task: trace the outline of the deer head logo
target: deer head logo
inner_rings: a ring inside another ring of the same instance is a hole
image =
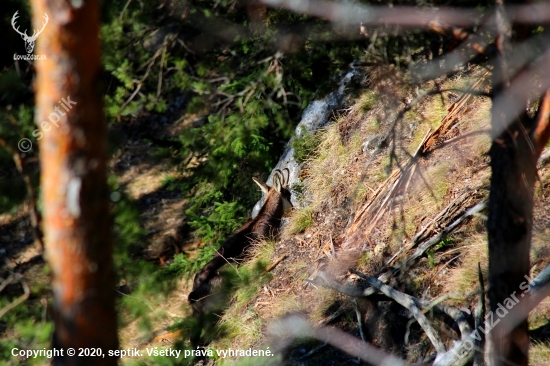
[[[34,48],[35,42],[38,36],[44,29],[47,24],[49,19],[46,13],[44,16],[45,20],[43,24],[42,29],[39,31],[34,30],[32,36],[28,36],[26,33],[26,29],[24,33],[20,31],[18,25],[16,28],[16,20],[18,17],[18,11],[16,11],[12,18],[11,24],[13,28],[16,32],[20,34],[25,42],[25,46],[27,53],[32,53]]]

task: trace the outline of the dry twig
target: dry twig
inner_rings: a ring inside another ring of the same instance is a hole
[[[16,273],[11,275],[5,280],[0,284],[0,292],[7,286],[12,283],[20,282],[25,293],[10,303],[0,310],[0,319],[7,313],[17,306],[23,302],[27,300],[30,294],[30,288],[26,282],[20,274]]]

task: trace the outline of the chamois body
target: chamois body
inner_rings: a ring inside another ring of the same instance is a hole
[[[245,258],[251,245],[255,242],[263,238],[275,235],[278,231],[284,212],[292,207],[290,202],[291,196],[281,171],[277,171],[273,178],[274,186],[270,187],[253,178],[266,195],[264,204],[256,218],[249,220],[239,229],[227,238],[215,255],[213,259],[197,272],[194,278],[193,288],[187,299],[192,307],[194,315],[201,318],[208,314],[221,310],[224,306],[224,294],[220,291],[222,279],[218,271],[228,262],[240,262]]]
[[[211,293],[212,287],[218,284],[219,271],[223,266],[229,262],[239,262],[243,260],[252,243],[256,242],[260,239],[275,235],[278,231],[283,213],[283,205],[275,201],[273,197],[270,201],[266,201],[259,214],[256,218],[248,221],[239,229],[226,239],[211,261],[201,268],[194,277],[193,290],[189,295],[189,300],[194,310],[198,310],[203,307],[214,301],[208,301],[207,298]],[[279,197],[277,201],[283,199]]]

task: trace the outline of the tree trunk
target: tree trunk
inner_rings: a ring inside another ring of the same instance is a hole
[[[32,0],[33,29],[41,29],[47,13],[48,22],[37,40],[36,55],[46,55],[47,59],[34,61],[37,72],[35,120],[43,134],[40,140],[40,155],[46,253],[52,272],[52,283],[54,299],[54,347],[63,349],[63,355],[56,357],[53,363],[57,365],[116,365],[117,357],[107,357],[106,351],[118,348],[117,319],[115,308],[114,275],[112,260],[112,240],[106,177],[106,126],[103,113],[103,97],[100,85],[101,59],[99,35],[99,1],[87,0],[80,2],[55,2],[43,0]],[[79,357],[78,352],[81,347],[101,349],[105,357]],[[70,355],[69,348],[76,350],[76,356]]]
[[[530,265],[529,258],[531,240],[533,201],[533,193],[536,175],[536,158],[529,144],[530,138],[524,133],[525,129],[521,121],[515,121],[493,142],[490,153],[492,170],[488,225],[489,245],[489,294],[490,308],[496,319],[498,307],[513,294],[520,292],[520,284],[525,281],[524,276],[529,274]],[[528,352],[529,342],[527,321],[523,320],[510,334],[501,334],[499,326],[491,331],[493,349],[492,350],[496,365],[512,364],[517,365],[528,365]],[[499,111],[493,111],[493,124],[500,119]]]
[[[538,113],[535,118],[530,118],[526,111],[528,92],[513,87],[514,82],[519,80],[523,72],[528,70],[529,64],[512,76],[511,68],[507,63],[511,49],[509,43],[512,27],[505,19],[502,2],[497,0],[497,24],[498,36],[496,40],[497,53],[493,67],[493,98],[492,119],[493,141],[490,152],[492,173],[491,180],[488,227],[489,259],[489,285],[488,294],[491,312],[488,320],[492,319],[492,324],[500,323],[490,332],[491,348],[490,353],[491,365],[528,365],[529,336],[527,319],[518,319],[517,325],[510,331],[506,331],[501,318],[519,316],[518,309],[529,305],[521,301],[525,294],[523,285],[530,270],[530,254],[533,219],[533,200],[535,184],[537,179],[537,161],[548,139],[550,131],[549,124],[550,95],[547,91],[542,98]],[[526,34],[524,27],[514,27],[516,35]],[[522,105],[523,110],[516,112],[512,106],[506,110],[506,106]],[[514,299],[518,299],[520,305],[513,305]]]

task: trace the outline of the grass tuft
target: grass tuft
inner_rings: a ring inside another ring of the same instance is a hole
[[[375,92],[371,90],[368,90],[362,94],[357,103],[358,108],[360,112],[365,113],[366,113],[372,109],[378,100],[378,96]]]
[[[296,210],[292,216],[289,223],[285,228],[284,233],[284,238],[304,231],[310,227],[314,224],[313,216],[313,212],[310,207],[307,207]]]

